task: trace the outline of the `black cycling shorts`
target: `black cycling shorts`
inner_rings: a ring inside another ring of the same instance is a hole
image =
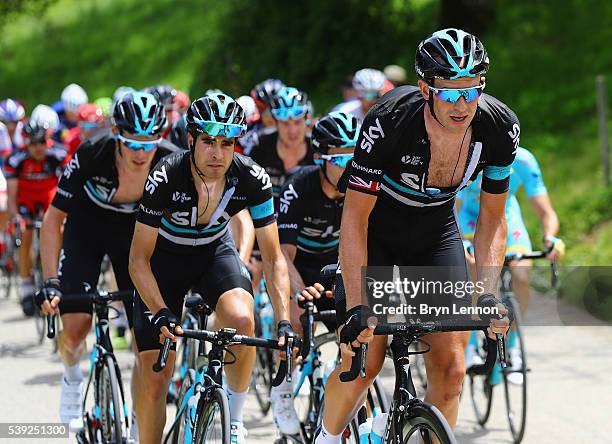
[[[428,266],[454,267],[454,278],[458,280],[470,281],[462,239],[454,216],[454,200],[438,207],[412,208],[403,212],[411,217],[402,217],[401,211],[395,211],[394,207],[378,205],[378,202],[370,216],[368,230],[368,266]],[[346,297],[341,274],[336,274],[334,295],[338,319],[344,319],[346,312]]]
[[[182,316],[184,298],[189,290],[201,294],[207,304],[214,310],[221,295],[230,290],[237,288],[241,288],[253,294],[249,273],[237,252],[230,234],[229,233],[208,246],[193,249],[193,253],[187,254],[179,254],[162,249],[156,248],[150,260],[151,268],[162,296],[166,305],[179,320]],[[155,338],[150,320],[153,315],[137,293],[134,302],[134,330],[139,351],[154,350],[160,348],[159,340]]]
[[[109,255],[119,290],[133,290],[134,287],[130,278],[128,268],[129,252],[133,235],[134,225],[134,216],[121,214],[103,214],[108,212],[89,212],[70,213],[67,218],[64,227],[63,241],[58,272],[63,294],[84,293],[83,283],[87,282],[92,288],[96,288],[99,278],[102,261],[105,255]],[[92,314],[93,310],[92,304],[86,301],[61,301],[59,305],[61,314],[72,313],[85,313]],[[130,329],[133,325],[132,302],[124,304]]]

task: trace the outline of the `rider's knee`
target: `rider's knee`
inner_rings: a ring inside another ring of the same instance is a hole
[[[75,348],[79,346],[87,336],[91,327],[91,321],[77,318],[75,319],[70,319],[70,322],[62,322],[62,340],[65,345],[70,348]]]
[[[240,312],[232,315],[230,320],[232,329],[233,327],[241,334],[252,336],[254,333],[254,321],[252,313],[246,312]]]
[[[148,399],[153,402],[159,401],[159,399],[165,398],[169,388],[170,376],[164,371],[159,373],[151,372],[146,372],[146,375],[142,379],[142,383],[144,386],[144,390],[142,390],[143,395]]]

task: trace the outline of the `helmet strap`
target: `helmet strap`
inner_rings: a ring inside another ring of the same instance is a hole
[[[434,99],[431,90],[429,92],[428,102],[431,114],[434,118],[440,125],[444,127],[444,125],[440,122],[435,113],[434,108]],[[426,81],[429,86],[433,86],[433,79],[427,79]]]

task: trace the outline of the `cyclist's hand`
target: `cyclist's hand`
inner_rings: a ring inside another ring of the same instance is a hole
[[[510,327],[512,315],[509,311],[507,307],[492,294],[485,294],[480,296],[478,306],[495,307],[497,314],[490,314],[490,324],[487,330],[489,337],[495,339],[495,334],[498,333],[505,335],[508,331]]]
[[[463,240],[464,252],[465,252],[466,260],[467,261],[469,266],[471,266],[475,265],[475,261],[474,250],[473,244],[468,240]]]
[[[362,305],[354,307],[347,311],[345,319],[339,329],[340,339],[340,346],[345,345],[351,356],[355,354],[351,351],[351,346],[356,347],[364,343],[369,343],[373,340],[374,334],[374,330],[376,323],[376,319],[373,315],[373,313],[369,307]],[[364,328],[361,319],[365,319],[369,326]]]
[[[59,315],[59,310],[58,306],[62,295],[59,278],[51,278],[44,281],[42,288],[35,294],[35,301],[45,315]]]
[[[551,261],[557,261],[563,257],[565,253],[565,244],[563,240],[550,235],[547,235],[544,240],[544,244],[548,251],[547,258]]]
[[[285,359],[285,353],[282,352],[287,342],[287,338],[294,338],[294,344],[298,344],[298,335],[294,331],[289,320],[280,320],[277,325],[278,343],[279,347],[281,347],[281,351],[280,355],[281,359]],[[295,346],[293,348],[293,353],[297,353],[299,351],[299,347]]]
[[[300,292],[297,296],[298,304],[306,300],[308,301],[312,301],[316,299],[320,299],[322,297],[333,298],[333,293],[329,290],[325,290],[323,286],[319,283],[315,283],[314,285],[306,287],[305,289]]]
[[[174,333],[181,336],[183,332],[178,320],[174,314],[166,306],[157,312],[151,321],[154,332],[154,337],[159,337],[159,342],[163,343],[164,339],[168,338],[172,340],[172,342],[176,342],[176,337]]]

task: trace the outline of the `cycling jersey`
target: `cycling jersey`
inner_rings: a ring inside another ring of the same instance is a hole
[[[47,209],[53,198],[63,168],[67,161],[67,153],[64,146],[49,140],[47,149],[45,153],[45,158],[41,161],[36,161],[31,157],[27,148],[17,150],[8,157],[4,166],[4,173],[7,180],[17,179],[17,204],[26,210],[33,217],[39,205],[43,211]]]
[[[7,190],[7,183],[5,178],[1,170],[0,171],[0,212],[8,211],[7,210],[7,201],[8,197]]]
[[[138,215],[137,220],[142,223],[159,229],[159,236],[156,247],[167,250],[189,252],[195,247],[205,246],[222,237],[228,230],[230,218],[244,208],[249,208],[256,229],[275,222],[274,208],[270,178],[264,169],[248,157],[235,153],[230,167],[226,175],[226,184],[223,195],[208,224],[204,225],[197,225],[198,209],[198,195],[191,173],[190,152],[182,151],[162,159],[152,171],[145,185],[145,190]]]
[[[533,197],[547,193],[542,177],[541,171],[538,163],[534,156],[526,148],[518,147],[514,162],[512,163],[509,188],[509,193],[505,209],[506,220],[508,228],[506,246],[507,252],[529,252],[532,248],[531,242],[523,220],[520,206],[516,197],[516,193],[523,184],[528,197]],[[473,238],[480,206],[480,191],[482,179],[480,174],[471,184],[460,192],[457,197],[461,200],[461,206],[458,216],[461,232],[465,238]]]
[[[112,201],[119,186],[115,154],[118,145],[109,130],[99,135],[82,143],[68,164],[60,180],[57,192],[53,201],[53,206],[67,213],[74,209],[79,211],[94,210],[107,210],[115,213],[134,214],[138,211],[138,202],[130,203],[113,203]],[[179,149],[167,141],[162,141],[156,151],[152,162],[153,166],[163,157]]]
[[[266,130],[260,131],[257,137],[257,143],[254,144],[249,155],[255,162],[263,167],[269,176],[271,181],[275,204],[275,208],[278,209],[278,197],[281,189],[287,179],[292,175],[298,172],[302,165],[314,165],[313,153],[310,147],[310,136],[305,136],[306,146],[306,154],[298,163],[295,167],[288,171],[285,171],[283,160],[279,157],[277,149],[278,136],[278,132],[275,128],[269,131]]]
[[[25,144],[22,134],[23,130],[23,122],[17,122],[15,131],[12,138],[9,133],[8,129],[4,123],[0,122],[0,157],[5,158],[15,150],[24,146]]]
[[[77,126],[70,129],[66,134],[63,140],[64,145],[67,147],[68,153],[68,157],[71,158],[74,154],[83,141],[81,128]],[[88,138],[91,139],[103,133],[108,133],[108,128],[99,128]]]
[[[243,154],[250,155],[253,148],[255,146],[259,143],[259,137],[268,134],[273,133],[277,131],[275,127],[267,127],[260,123],[255,123],[250,129],[247,125],[248,130],[243,136],[238,139],[238,145],[241,149]]]

